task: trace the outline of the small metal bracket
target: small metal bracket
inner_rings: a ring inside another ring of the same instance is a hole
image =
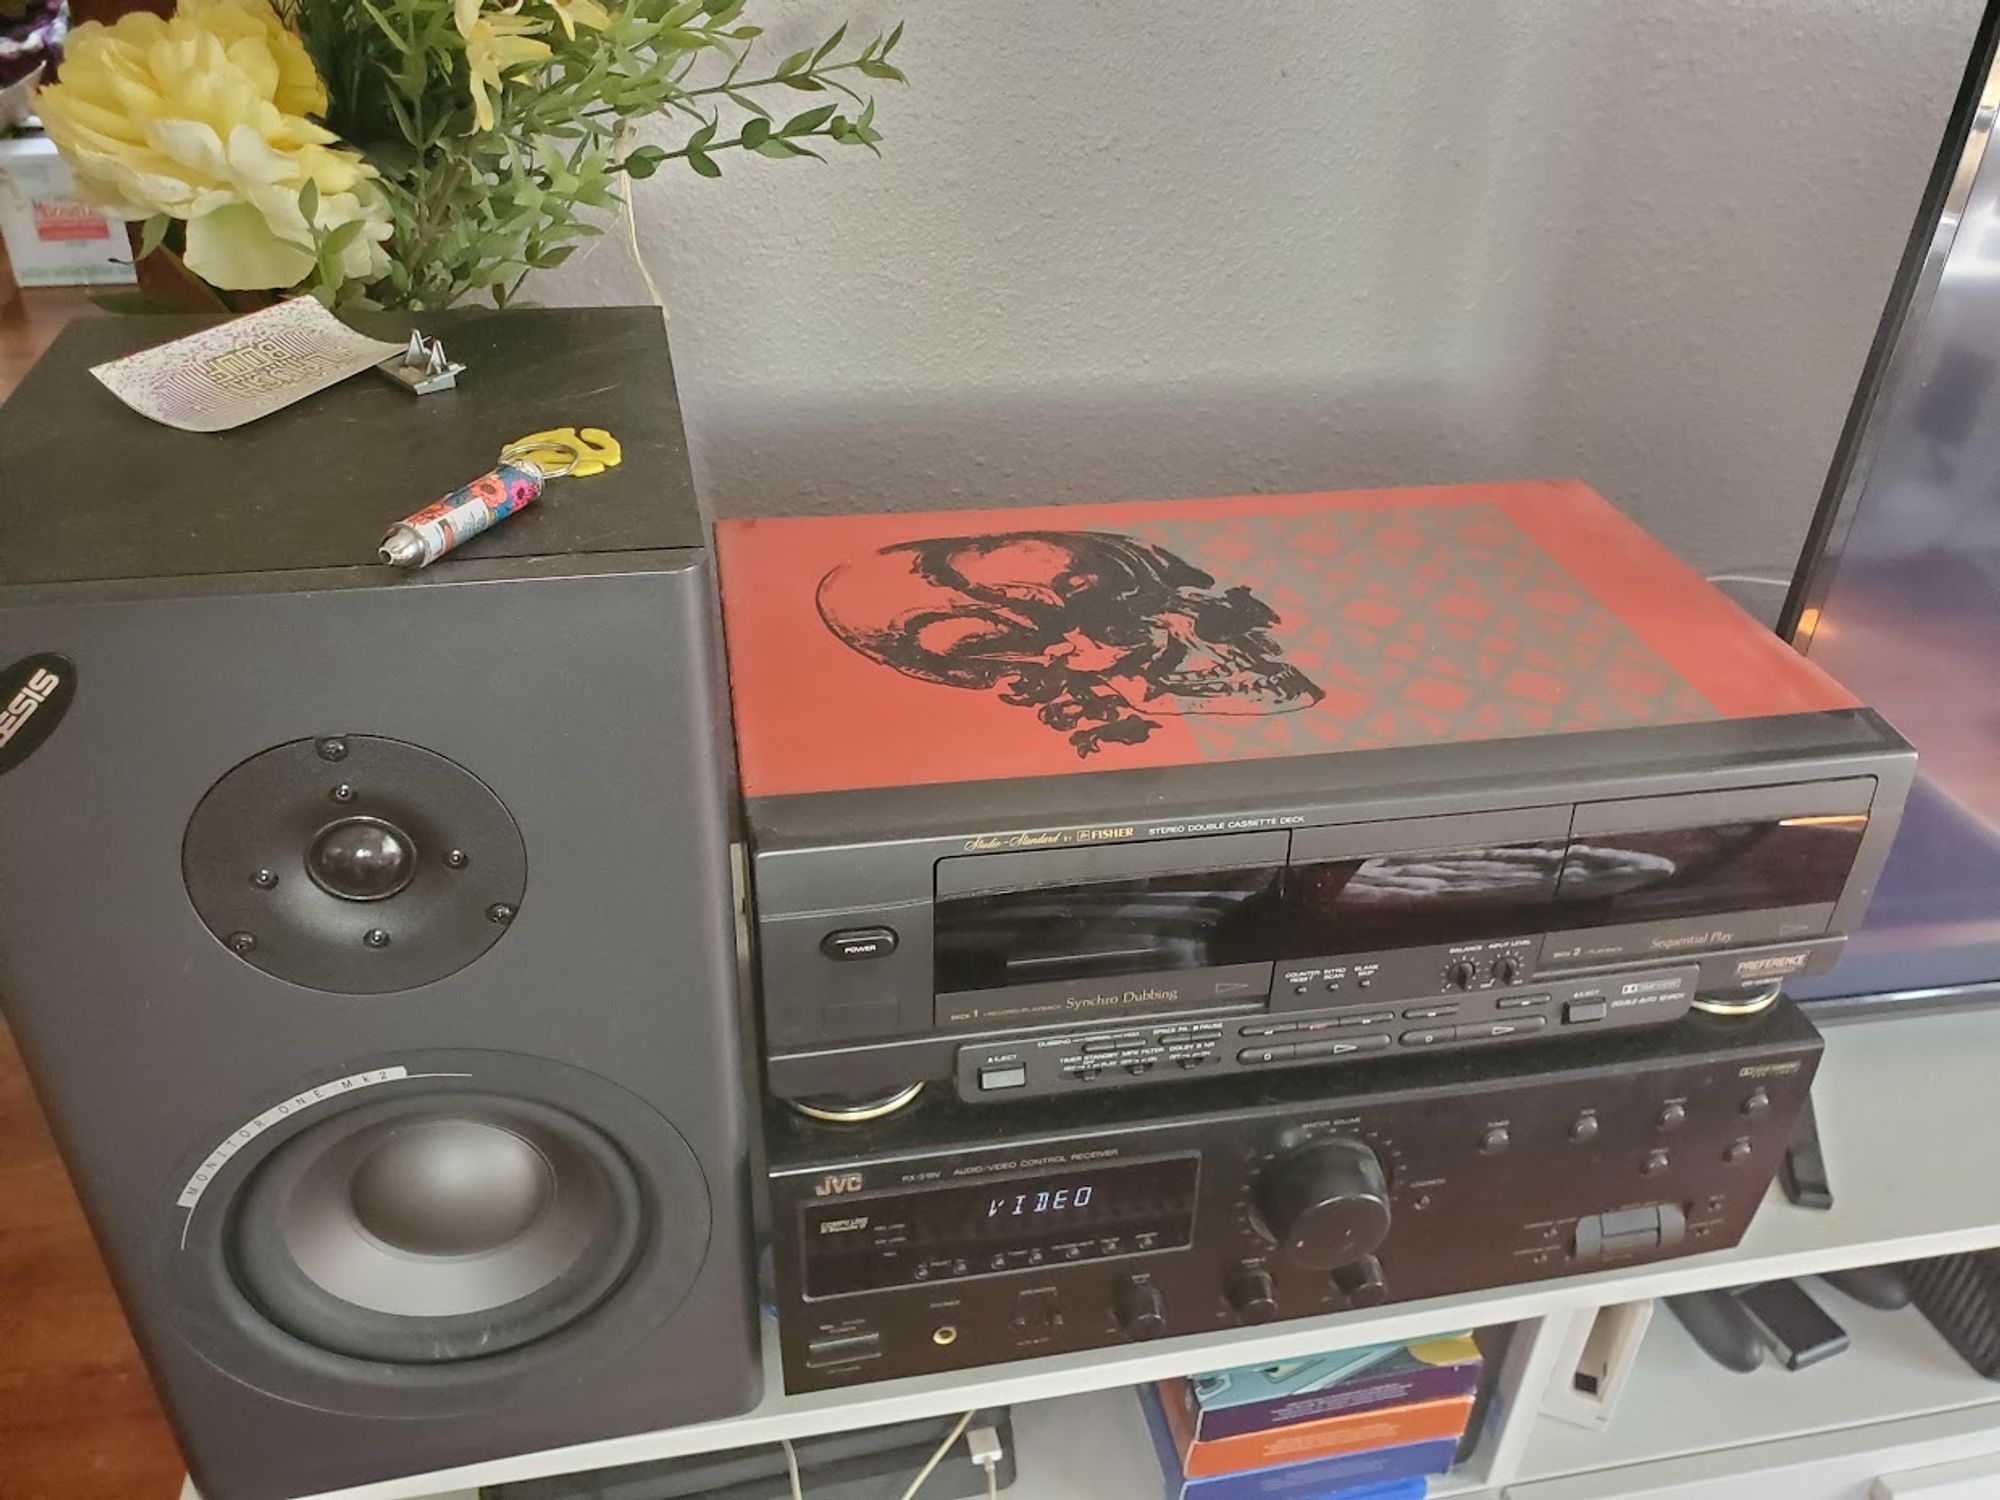
[[[467,367],[448,358],[440,339],[424,337],[419,331],[412,331],[407,348],[401,354],[376,364],[376,369],[399,386],[418,396],[455,388],[457,376]]]

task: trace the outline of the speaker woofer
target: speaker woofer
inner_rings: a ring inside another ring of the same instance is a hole
[[[432,1364],[483,1358],[528,1345],[575,1322],[617,1287],[639,1253],[645,1231],[643,1201],[631,1165],[600,1131],[562,1110],[523,1099],[468,1093],[450,1097],[385,1102],[346,1111],[296,1135],[257,1169],[243,1193],[227,1238],[234,1275],[250,1301],[279,1328],[316,1347],[367,1361]]]
[[[601,1075],[551,1058],[481,1049],[433,1049],[361,1056],[291,1081],[289,1098],[257,1094],[222,1112],[211,1135],[189,1147],[160,1182],[151,1277],[179,1337],[229,1377],[293,1404],[366,1417],[403,1418],[416,1400],[431,1413],[477,1411],[526,1384],[567,1379],[584,1348],[597,1360],[637,1345],[676,1315],[710,1261],[715,1187],[687,1139],[654,1105]],[[392,1302],[371,1270],[389,1261],[431,1300]],[[345,1243],[363,1269],[359,1281],[341,1281],[314,1255],[328,1252]],[[590,1229],[573,1259],[553,1231],[580,1222]],[[328,1215],[323,1238],[286,1221],[291,1213]],[[450,1311],[486,1301],[485,1311]]]

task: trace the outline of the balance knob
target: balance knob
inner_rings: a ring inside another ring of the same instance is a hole
[[[1448,975],[1449,986],[1462,990],[1469,989],[1477,978],[1477,970],[1471,962],[1466,960],[1459,960],[1452,965]]]
[[[1132,1339],[1144,1339],[1158,1336],[1165,1328],[1164,1301],[1159,1289],[1149,1281],[1128,1276],[1121,1279],[1114,1292],[1113,1311],[1120,1328]]]
[[[1273,1280],[1269,1272],[1260,1268],[1248,1267],[1237,1270],[1226,1286],[1227,1300],[1241,1322],[1247,1324],[1260,1324],[1271,1320],[1278,1311]]]
[[[1337,1269],[1333,1277],[1336,1287],[1345,1295],[1351,1307],[1364,1307],[1379,1304],[1387,1295],[1386,1280],[1379,1260],[1374,1255],[1368,1255],[1350,1265]]]
[[[1357,1141],[1335,1138],[1308,1145],[1281,1159],[1258,1180],[1254,1196],[1262,1231],[1302,1266],[1325,1270],[1348,1265],[1378,1247],[1390,1225],[1389,1189],[1381,1166],[1372,1150]]]

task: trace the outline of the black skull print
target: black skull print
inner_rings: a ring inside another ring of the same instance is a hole
[[[1157,715],[1267,715],[1294,711],[1321,701],[1321,689],[1285,660],[1270,630],[1278,616],[1245,585],[1219,589],[1215,578],[1162,547],[1108,532],[1031,531],[894,544],[836,566],[824,575],[817,590],[818,612],[835,635],[864,656],[921,681],[998,694],[1003,702],[1034,708],[1043,724],[1067,735],[1080,757],[1109,744],[1138,744],[1159,727]]]

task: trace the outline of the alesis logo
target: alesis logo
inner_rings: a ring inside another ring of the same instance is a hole
[[[860,1191],[864,1182],[860,1172],[826,1173],[814,1187],[815,1197],[823,1198],[842,1195]]]
[[[52,653],[24,658],[0,672],[0,775],[19,765],[52,734],[70,705],[75,689],[75,669],[68,659]]]

